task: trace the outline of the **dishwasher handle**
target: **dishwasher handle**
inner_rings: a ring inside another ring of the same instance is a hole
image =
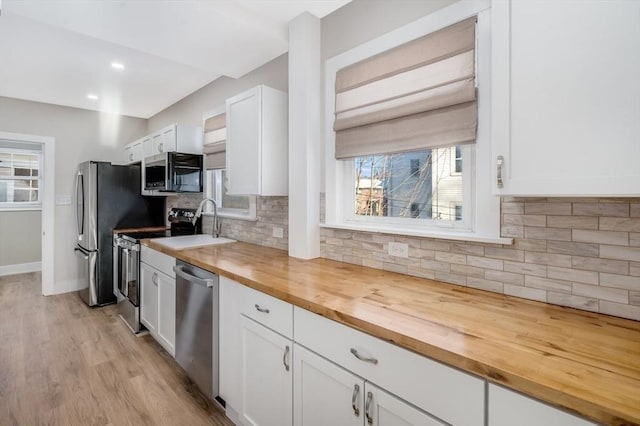
[[[184,270],[182,265],[176,265],[172,268],[176,275],[186,280],[195,284],[210,288],[214,286],[214,279],[205,279],[199,278],[193,275],[188,273]]]

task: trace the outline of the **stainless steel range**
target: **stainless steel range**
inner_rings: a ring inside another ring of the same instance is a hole
[[[135,334],[144,329],[140,322],[140,241],[145,239],[201,233],[201,218],[193,225],[191,221],[195,214],[196,209],[189,209],[173,208],[169,214],[170,229],[153,231],[140,231],[122,232],[114,235],[113,240],[114,275],[114,294],[117,299],[119,314]]]

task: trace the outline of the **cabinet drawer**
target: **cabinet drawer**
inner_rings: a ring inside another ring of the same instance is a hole
[[[295,341],[362,377],[452,425],[473,425],[482,426],[484,422],[484,381],[472,376],[331,320],[322,317],[295,306],[294,311],[295,325]],[[370,362],[356,358],[369,359]]]
[[[263,293],[257,291],[245,286],[240,286],[240,310],[242,314],[291,339],[293,334],[293,306],[289,303],[285,302]]]
[[[175,278],[175,273],[173,270],[174,265],[175,267],[176,259],[163,253],[157,251],[143,245],[141,247],[141,261],[153,267],[167,275],[171,277]]]

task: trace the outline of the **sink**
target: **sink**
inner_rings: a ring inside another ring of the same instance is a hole
[[[192,235],[158,238],[153,239],[153,242],[175,250],[212,245],[217,245],[236,242],[236,240],[221,237],[217,238],[212,237],[210,234],[195,234],[197,235]]]

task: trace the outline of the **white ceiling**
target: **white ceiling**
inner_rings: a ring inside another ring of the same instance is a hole
[[[160,111],[220,76],[238,78],[288,51],[288,21],[307,11],[321,18],[351,0],[94,0],[3,0],[0,21],[0,96],[4,96],[147,118]],[[111,67],[112,62],[124,63],[125,69],[120,71]],[[89,93],[97,95],[99,100],[87,99]]]

